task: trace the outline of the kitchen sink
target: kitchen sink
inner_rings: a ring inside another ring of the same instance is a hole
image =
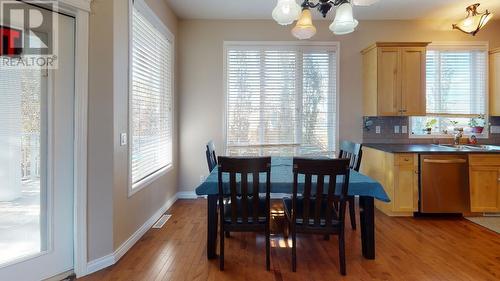
[[[463,145],[445,144],[441,144],[437,145],[437,146],[449,148],[457,150],[463,150],[472,151],[476,150],[477,151],[500,151],[500,146],[492,145]]]

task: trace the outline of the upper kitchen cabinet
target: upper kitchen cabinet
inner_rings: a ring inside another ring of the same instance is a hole
[[[426,114],[426,95],[425,86],[426,52],[426,47],[430,42],[378,42],[362,51],[363,59],[363,104],[364,116],[417,116]]]
[[[489,100],[490,108],[490,116],[500,116],[500,48],[497,48],[490,51],[490,59],[489,57],[490,65],[490,102]]]

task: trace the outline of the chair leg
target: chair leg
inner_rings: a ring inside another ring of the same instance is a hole
[[[350,218],[351,226],[353,230],[356,230],[356,223],[355,206],[355,198],[351,198],[350,200],[349,198],[349,214]]]
[[[330,240],[330,236],[327,234],[326,233],[323,237],[323,238],[325,241],[329,241]]]
[[[230,238],[230,232],[229,231],[225,231],[225,236],[226,238]]]
[[[283,227],[283,236],[285,240],[287,240],[289,236],[290,230],[290,225],[288,221],[289,220],[285,218],[284,220]]]
[[[341,275],[346,275],[346,268],[345,249],[345,243],[344,239],[343,230],[342,231],[339,235],[339,255],[340,267],[340,271]]]
[[[291,230],[292,230],[292,265],[292,271],[295,272],[296,272],[296,233],[294,225]]]
[[[225,238],[223,234],[224,232],[223,226],[221,224],[220,238],[220,252],[219,256],[220,270],[223,271],[224,269],[224,242]],[[222,224],[223,222],[220,223]]]
[[[266,270],[269,271],[270,271],[270,229],[269,224],[267,224],[266,229],[266,234],[265,232],[266,238]]]

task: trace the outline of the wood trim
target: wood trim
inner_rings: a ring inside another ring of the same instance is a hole
[[[361,51],[362,54],[364,54],[375,48],[380,47],[426,47],[433,42],[375,42],[375,43],[366,48]]]
[[[500,53],[500,47],[492,49],[489,51],[489,55],[490,54]]]

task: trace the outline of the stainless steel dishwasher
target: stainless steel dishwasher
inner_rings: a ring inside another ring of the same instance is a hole
[[[469,200],[468,167],[468,159],[466,154],[432,154],[430,155],[420,155],[420,213],[462,213],[469,210]]]

